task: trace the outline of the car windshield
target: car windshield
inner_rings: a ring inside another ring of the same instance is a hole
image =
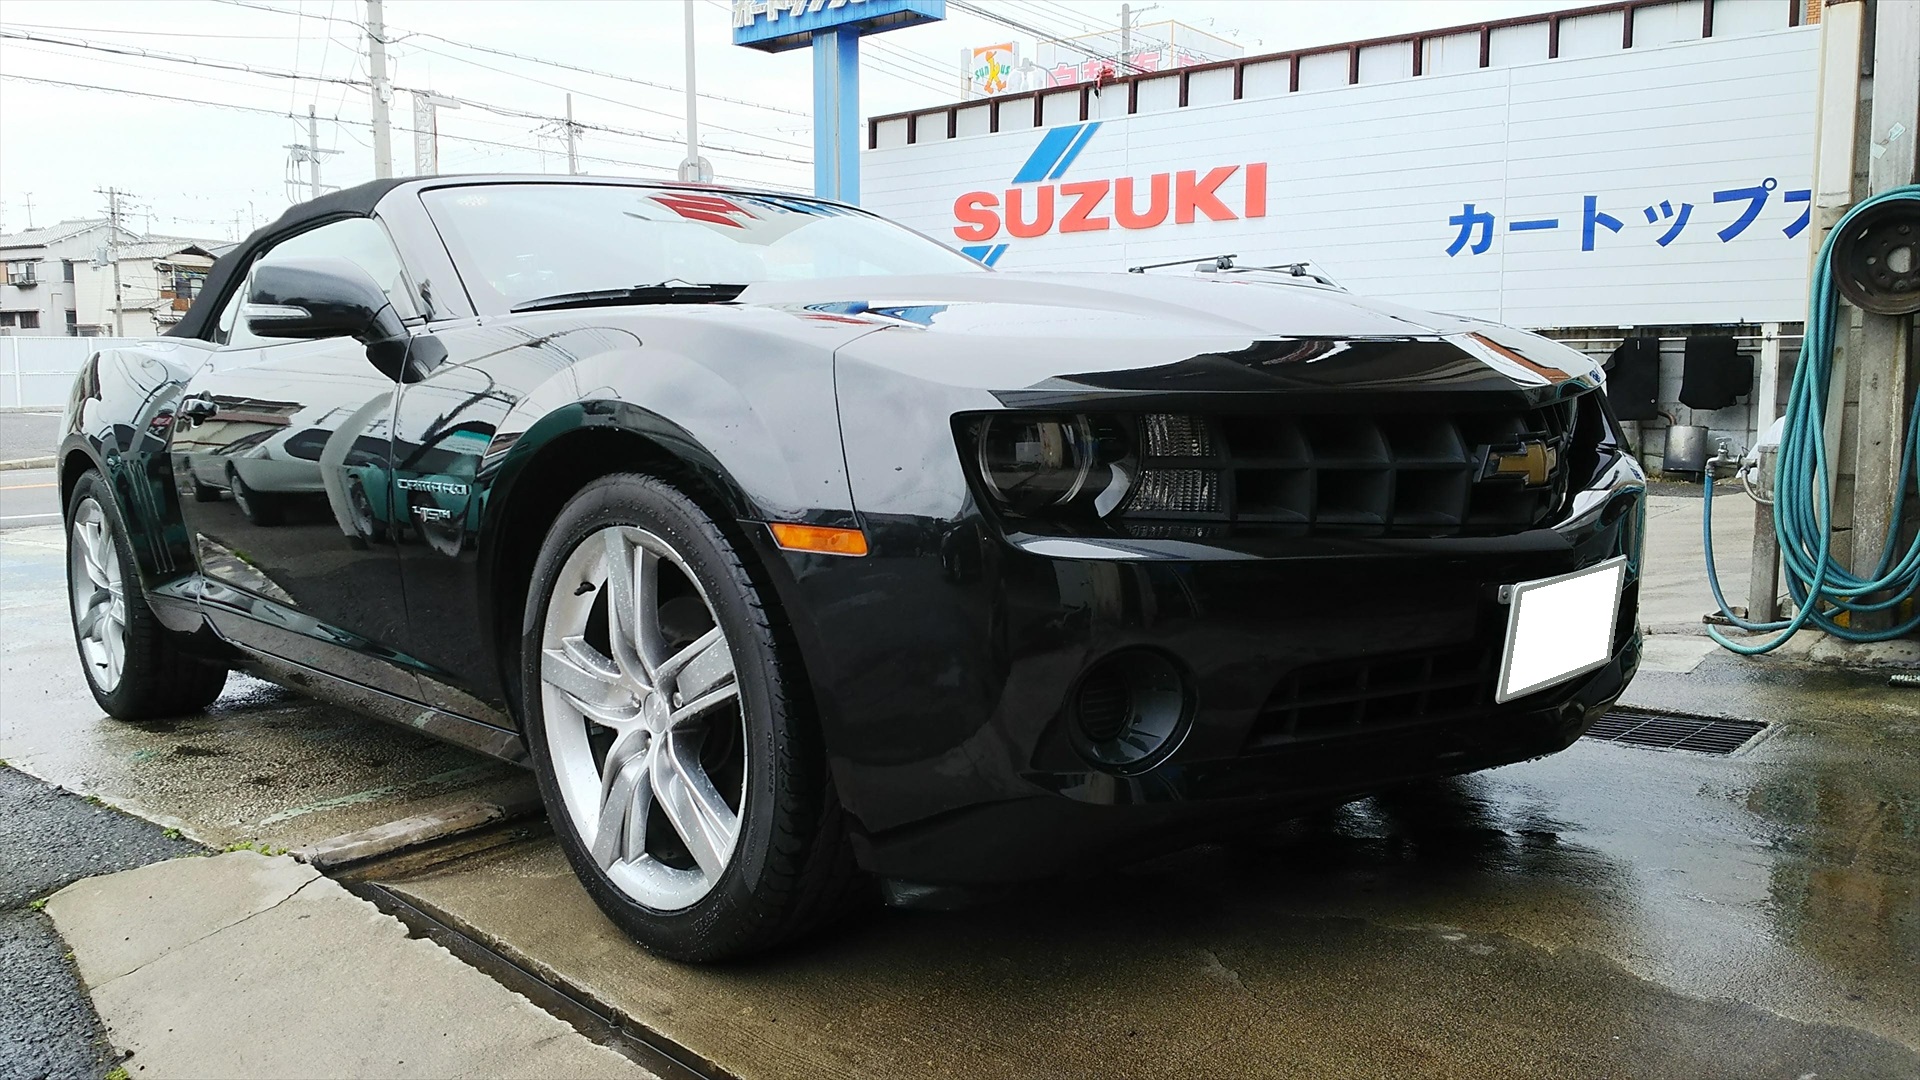
[[[505,307],[560,294],[623,289],[658,284],[746,284],[839,277],[984,271],[978,263],[931,240],[872,215],[803,197],[619,185],[526,183],[431,189],[422,196],[477,302],[484,296]]]

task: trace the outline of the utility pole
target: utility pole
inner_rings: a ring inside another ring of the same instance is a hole
[[[1139,72],[1143,70],[1132,59],[1132,31],[1138,17],[1160,6],[1156,3],[1139,9],[1137,14],[1130,3],[1122,3],[1120,10],[1120,46],[1117,58],[1125,72]]]
[[[565,97],[565,130],[568,170],[569,175],[579,175],[577,148],[577,132],[573,117],[572,96],[569,92]]]
[[[390,104],[391,88],[387,75],[383,17],[383,0],[367,0],[367,17],[368,60],[372,95],[372,121],[374,145],[374,162],[376,179],[392,177]]]
[[[108,200],[108,215],[109,233],[106,251],[112,274],[112,292],[111,301],[115,337],[124,336],[121,296],[122,283],[118,256],[121,213],[119,200],[131,194],[112,187],[107,189],[96,189],[97,193],[105,195]]]
[[[25,210],[27,222],[27,229],[34,229],[32,211],[33,211],[32,196],[32,192],[26,192],[24,198]]]
[[[323,155],[337,154],[342,151],[324,149],[319,146],[317,136],[317,116],[314,107],[310,105],[307,127],[307,139],[305,143],[285,144],[284,148],[289,150],[292,163],[296,164],[305,163],[308,167],[308,199],[317,198],[323,193],[324,187],[321,180],[321,159]]]
[[[316,199],[321,195],[320,156],[318,152],[317,127],[317,119],[315,107],[310,104],[307,132],[308,162],[310,198]]]
[[[1903,449],[1910,418],[1906,414],[1911,392],[1908,377],[1916,316],[1860,312],[1844,347],[1856,369],[1857,427],[1852,529],[1854,568],[1865,574],[1892,548],[1897,553],[1901,537],[1887,535],[1904,484]],[[1866,161],[1866,186],[1855,193],[1862,199],[1920,181],[1920,154],[1915,151],[1920,134],[1920,54],[1913,46],[1920,38],[1920,5],[1881,3],[1872,17],[1871,105],[1858,140],[1856,161]],[[1891,611],[1857,615],[1854,625],[1870,630],[1885,629],[1899,621]],[[1913,262],[1920,248],[1909,247],[1908,262]],[[1898,249],[1887,260],[1892,265]]]
[[[686,182],[711,183],[714,176],[711,164],[699,154],[697,119],[697,98],[695,86],[694,0],[684,0],[683,18],[684,22],[685,53],[686,103],[687,112],[686,125],[687,156],[679,167],[679,178]]]

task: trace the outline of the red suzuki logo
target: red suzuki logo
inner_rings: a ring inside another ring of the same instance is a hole
[[[1267,163],[1251,163],[1244,166],[1244,195],[1237,212],[1220,196],[1220,190],[1243,166],[1219,166],[1202,174],[1195,170],[1153,174],[1144,178],[1127,177],[1008,188],[1000,195],[982,190],[962,194],[954,203],[955,234],[961,241],[976,242],[994,239],[1003,229],[1014,238],[1035,238],[1056,229],[1063,233],[1114,229],[1141,230],[1156,228],[1171,218],[1178,225],[1200,220],[1227,221],[1267,216]]]

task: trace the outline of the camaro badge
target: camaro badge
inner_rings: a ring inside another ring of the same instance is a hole
[[[395,486],[403,490],[418,490],[458,496],[467,495],[468,489],[467,484],[445,481],[401,477],[394,480]]]
[[[1542,441],[1529,441],[1518,451],[1491,450],[1487,475],[1491,477],[1520,477],[1526,487],[1546,486],[1558,466],[1558,449]]]

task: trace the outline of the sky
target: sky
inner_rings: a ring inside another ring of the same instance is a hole
[[[324,185],[347,186],[374,176],[362,0],[4,0],[0,19],[0,233],[103,214],[108,187],[126,192],[127,225],[139,231],[216,240],[235,239],[307,195],[307,169],[287,147],[307,143],[308,109],[315,113]],[[461,100],[439,111],[439,172],[567,172],[562,118],[570,91],[582,173],[669,177],[685,154],[684,3],[674,0],[386,0],[395,171],[412,171],[413,90]],[[811,50],[771,55],[731,45],[729,6],[720,0],[693,0],[702,149],[721,180],[811,189]],[[1229,39],[1255,55],[1581,6],[1577,0],[1160,0],[1139,19],[1142,26],[1172,19]],[[946,21],[867,37],[862,44],[862,115],[951,103],[960,97],[962,50],[1013,39],[1031,56],[1036,36],[952,7]],[[1060,38],[1116,28],[1120,4],[1103,0],[968,0],[971,6]]]

